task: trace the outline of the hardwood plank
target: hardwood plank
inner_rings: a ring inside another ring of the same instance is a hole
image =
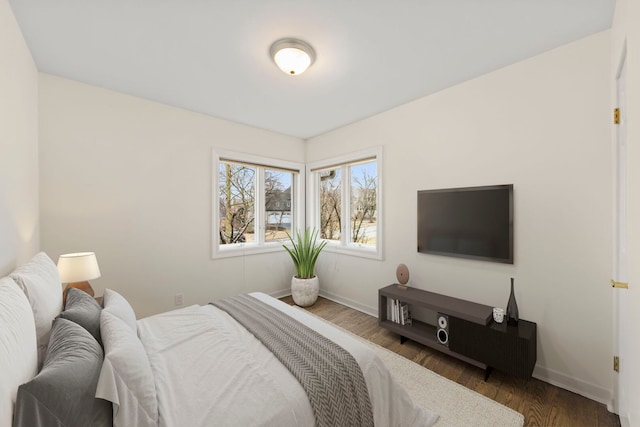
[[[546,415],[550,410],[547,403],[556,401],[556,399],[552,399],[548,397],[549,392],[553,393],[548,386],[541,381],[535,379],[531,379],[524,384],[525,395],[520,406],[521,412],[525,417],[525,425],[533,425],[537,426],[544,425],[544,422]],[[581,423],[577,425],[589,425],[587,424]]]
[[[576,394],[535,379],[527,380],[518,379],[499,372],[493,372],[488,382],[484,382],[484,371],[412,341],[401,344],[399,336],[378,326],[376,318],[324,298],[320,297],[314,305],[305,309],[310,312],[372,342],[384,347],[441,375],[523,414],[525,418],[525,426],[598,426],[621,427],[618,415],[609,412],[604,405]],[[289,304],[294,305],[292,297],[285,297],[280,299]]]

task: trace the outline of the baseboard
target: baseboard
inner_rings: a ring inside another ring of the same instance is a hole
[[[378,311],[377,307],[373,308],[349,299],[340,296],[333,293],[322,290],[319,291],[319,296],[341,304],[348,307],[372,316],[378,318],[377,310]],[[267,294],[278,299],[291,295],[291,289],[289,288],[279,290],[270,292]]]
[[[291,295],[291,288],[289,287],[290,288],[286,288],[279,290],[273,291],[268,293],[268,295],[274,298],[278,299]]]
[[[378,308],[365,305],[355,301],[321,289],[319,295],[325,298],[335,302],[339,303],[348,307],[372,316],[378,318]]]
[[[625,417],[621,416],[619,416],[621,425],[621,427],[631,427],[631,423],[629,419]]]
[[[608,409],[611,413],[613,408],[612,401],[612,390],[607,389],[588,382],[573,378],[551,369],[536,365],[533,373],[533,377],[558,387],[562,388],[606,405]]]

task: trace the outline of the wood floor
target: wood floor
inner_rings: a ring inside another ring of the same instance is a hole
[[[399,336],[378,326],[376,318],[321,297],[314,305],[307,308],[308,311],[358,335],[409,359],[445,377],[523,414],[526,426],[620,426],[619,416],[607,411],[606,406],[602,404],[536,379],[526,380],[516,379],[502,373],[494,371],[488,381],[484,383],[484,371],[412,341],[400,344]],[[283,297],[282,301],[293,304],[291,297]]]

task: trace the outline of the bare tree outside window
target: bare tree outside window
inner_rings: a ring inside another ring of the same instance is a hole
[[[219,169],[219,193],[220,225],[219,240],[220,244],[229,244],[255,241],[254,231],[255,209],[255,184],[256,168],[248,166],[221,161]]]
[[[381,182],[382,147],[374,147],[334,158],[328,158],[309,164],[308,169],[313,185],[308,188],[310,199],[308,217],[312,225],[318,228],[322,239],[330,241],[327,248],[332,251],[375,259],[382,259],[384,237],[382,231],[384,219],[380,203],[383,189]]]
[[[351,236],[351,242],[369,245],[376,245],[377,226],[376,221],[377,204],[377,166],[376,162],[369,162],[350,166],[351,187],[350,191],[351,203],[351,215],[350,222]]]
[[[287,239],[287,232],[304,224],[305,216],[304,173],[305,164],[230,151],[213,149],[212,155],[213,164],[212,173],[213,186],[212,211],[212,259],[225,258],[271,252],[282,249],[278,243]]]
[[[341,232],[341,211],[342,207],[341,198],[341,169],[332,169],[320,172],[320,190],[319,194],[320,216],[320,237],[323,239],[340,241]]]
[[[275,241],[287,238],[287,232],[291,233],[292,225],[292,216],[291,201],[292,193],[293,173],[274,170],[265,169],[265,212],[266,216],[265,221],[265,241]]]

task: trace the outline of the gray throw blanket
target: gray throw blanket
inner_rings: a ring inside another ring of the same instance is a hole
[[[374,426],[371,403],[362,370],[351,354],[327,338],[271,306],[257,299],[247,295],[227,298],[211,303],[229,314],[264,344],[297,379],[306,391],[316,419],[316,425],[321,427],[348,426]]]

